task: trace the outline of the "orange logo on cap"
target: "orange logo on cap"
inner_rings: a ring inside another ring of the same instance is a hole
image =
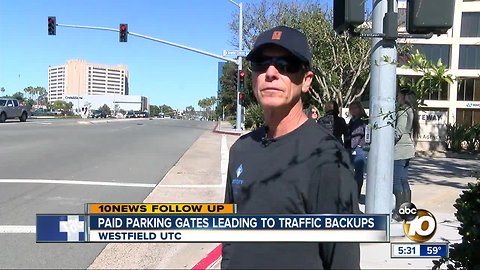
[[[272,40],[280,40],[282,35],[282,32],[280,31],[274,31],[272,35]]]

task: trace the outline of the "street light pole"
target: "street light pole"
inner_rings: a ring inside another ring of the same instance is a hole
[[[235,129],[239,131],[241,130],[242,114],[242,107],[240,103],[240,76],[237,76],[236,102],[236,125]],[[243,48],[243,4],[241,3],[237,3],[232,0],[228,0],[232,3],[239,7],[239,18],[238,37],[239,41],[238,48],[238,53],[242,52]],[[243,66],[243,62],[241,54],[239,54],[237,58],[237,63],[238,69],[237,74],[242,70]]]

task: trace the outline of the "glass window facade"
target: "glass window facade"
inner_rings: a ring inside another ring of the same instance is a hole
[[[480,78],[461,78],[458,84],[457,95],[457,100],[462,101],[480,101]]]
[[[480,37],[480,12],[463,12],[462,14],[461,29],[460,36],[463,37]]]
[[[459,58],[459,69],[480,69],[480,46],[478,45],[460,45]]]
[[[437,63],[438,59],[441,59],[442,63],[446,65],[448,67],[450,67],[450,56],[451,46],[449,45],[426,44],[413,44],[411,52],[415,53],[417,49],[418,51],[426,56],[427,60],[428,60],[434,63]]]
[[[471,125],[478,124],[480,124],[480,109],[457,109],[456,112],[456,122],[459,123],[463,123]]]

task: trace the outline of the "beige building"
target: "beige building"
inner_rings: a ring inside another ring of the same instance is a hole
[[[435,36],[430,39],[399,39],[398,43],[411,43],[414,50],[418,50],[430,60],[436,63],[440,59],[448,68],[449,72],[455,79],[453,84],[445,84],[441,92],[430,94],[425,102],[427,106],[420,116],[422,128],[419,141],[428,142],[431,147],[445,139],[445,124],[450,123],[466,123],[471,124],[480,123],[480,0],[455,0],[454,26],[444,35]],[[397,68],[397,75],[419,76],[414,71],[401,68]],[[406,1],[399,1],[399,19],[405,18]],[[405,27],[400,27],[399,32],[406,32]]]
[[[48,72],[48,101],[63,100],[65,96],[103,95],[129,95],[128,80],[128,71],[126,65],[108,65],[87,63],[85,60],[68,60],[65,65],[49,67]]]

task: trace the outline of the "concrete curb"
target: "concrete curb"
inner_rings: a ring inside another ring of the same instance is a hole
[[[195,265],[192,269],[193,270],[197,270],[210,269],[217,263],[218,263],[221,258],[222,249],[222,245],[220,244],[214,249],[204,258]]]
[[[216,133],[230,135],[240,136],[245,133],[244,132],[244,131],[225,130],[219,129],[220,123],[218,120],[217,123],[214,129],[213,130],[214,133]]]
[[[123,122],[132,121],[149,120],[153,120],[153,118],[123,118],[121,119],[114,119],[96,120],[85,120],[77,121],[78,124],[95,124],[104,123]]]

